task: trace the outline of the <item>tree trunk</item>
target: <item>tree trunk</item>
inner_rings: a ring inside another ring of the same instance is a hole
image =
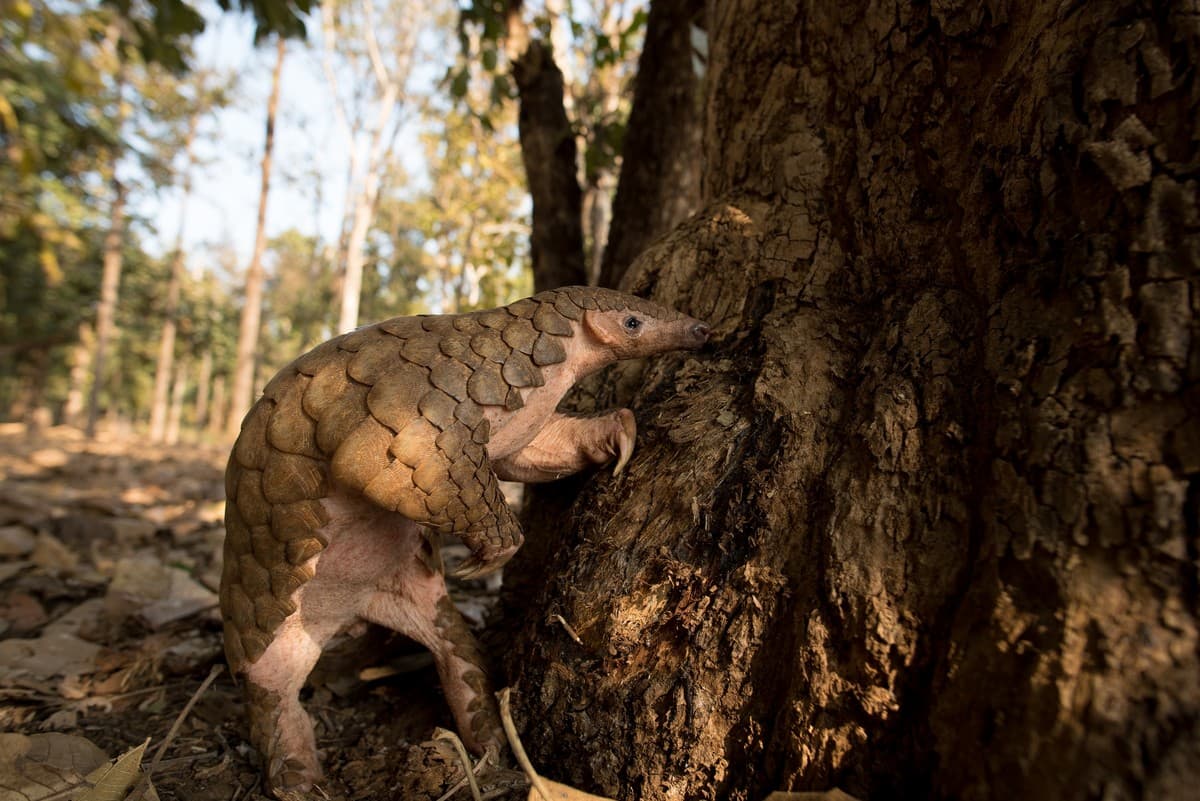
[[[626,403],[639,415],[639,449],[623,476],[573,482],[577,498],[565,517],[539,507],[504,600],[514,635],[502,654],[521,703],[518,723],[533,760],[551,776],[610,797],[760,799],[771,789],[841,789],[865,798],[1044,799],[1189,798],[1200,781],[1200,575],[1200,268],[1195,176],[1200,31],[1191,2],[938,2],[930,5],[713,0],[707,10],[710,51],[703,165],[707,207],[635,261],[623,285],[711,321],[716,334],[709,350],[628,367],[580,406]],[[549,615],[560,614],[583,639],[577,645]]]
[[[209,401],[212,388],[213,356],[210,349],[206,349],[202,352],[198,370],[193,424],[196,431],[203,431],[207,424],[209,411]]]
[[[175,367],[168,418],[163,435],[162,442],[169,446],[175,446],[179,441],[183,413],[183,409],[187,388],[188,364],[184,361],[179,361]]]
[[[701,131],[700,83],[693,66],[692,26],[702,14],[703,0],[652,0],[645,41],[639,61],[633,101],[622,156],[620,177],[598,279],[599,286],[618,287],[629,264],[650,244],[673,229],[700,206]]]
[[[535,291],[570,285],[581,285],[587,282],[583,243],[582,194],[577,175],[577,150],[574,134],[564,108],[564,81],[551,50],[540,41],[531,40],[521,16],[521,0],[509,0],[506,47],[512,61],[513,77],[518,89],[520,106],[518,120],[519,139],[532,203],[531,257]]]
[[[266,240],[265,222],[269,188],[276,116],[280,89],[280,79],[285,53],[285,41],[281,36],[277,43],[277,51],[267,108],[264,151],[261,163],[261,185],[254,247],[246,278],[243,309],[241,314],[234,375],[229,414],[227,418],[227,434],[231,437],[237,434],[242,419],[252,404],[256,363],[255,356],[260,329],[264,276],[262,261]]]
[[[226,430],[228,418],[227,382],[225,375],[217,375],[212,382],[212,396],[209,405],[207,431],[212,435],[217,435]]]
[[[97,307],[95,329],[95,350],[92,359],[92,377],[85,432],[89,438],[94,437],[100,414],[101,394],[104,386],[107,356],[115,330],[115,315],[122,264],[122,248],[124,233],[124,208],[126,197],[126,188],[115,176],[112,180],[113,198],[110,207],[109,225],[103,242],[102,273],[99,301]]]
[[[160,338],[151,411],[150,440],[160,442],[164,437],[168,412],[168,387],[173,368],[180,294],[185,264],[184,245],[184,234],[187,215],[187,207],[192,185],[191,171],[193,164],[193,144],[199,117],[198,111],[190,119],[185,140],[185,168],[179,222],[168,282],[163,325]]]
[[[77,340],[72,349],[72,359],[70,371],[68,392],[63,409],[63,422],[69,425],[76,426],[80,425],[86,408],[85,398],[88,390],[88,380],[90,373],[91,361],[94,351],[94,338],[91,324],[86,319],[79,323]]]

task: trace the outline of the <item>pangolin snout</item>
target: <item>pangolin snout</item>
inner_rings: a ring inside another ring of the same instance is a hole
[[[698,347],[706,343],[710,334],[712,328],[707,324],[702,322],[698,322],[690,326],[689,333],[695,344]]]

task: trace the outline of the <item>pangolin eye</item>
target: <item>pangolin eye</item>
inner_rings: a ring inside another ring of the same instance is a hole
[[[625,320],[623,324],[626,329],[630,331],[635,331],[639,329],[641,325],[641,320],[634,316],[630,316]]]

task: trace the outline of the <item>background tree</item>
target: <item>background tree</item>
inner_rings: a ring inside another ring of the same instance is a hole
[[[1195,190],[1198,30],[1189,2],[908,4],[721,1],[706,6],[709,51],[701,211],[636,261],[622,283],[713,322],[716,341],[707,353],[667,357],[609,381],[581,406],[630,403],[639,415],[639,452],[624,475],[583,484],[566,522],[533,524],[511,575],[524,578],[507,599],[516,635],[501,653],[522,700],[525,744],[552,775],[613,797],[756,799],[770,789],[841,787],[861,798],[1187,798],[1200,776],[1200,678],[1196,608],[1200,433]],[[550,621],[560,613],[581,636],[579,645]]]
[[[249,410],[254,399],[256,352],[260,332],[263,295],[264,275],[263,256],[266,244],[266,211],[269,194],[276,120],[283,63],[287,44],[282,36],[276,41],[276,54],[269,96],[267,100],[264,148],[260,163],[261,181],[254,247],[245,278],[243,307],[241,314],[228,420],[228,435],[235,436],[245,413]]]
[[[338,253],[342,286],[338,333],[348,331],[358,326],[366,243],[399,131],[413,112],[410,88],[413,72],[422,59],[438,51],[436,23],[446,21],[447,9],[437,0],[414,2],[389,2],[379,8],[373,0],[326,0],[321,8],[322,59],[336,117],[349,153],[343,230]]]

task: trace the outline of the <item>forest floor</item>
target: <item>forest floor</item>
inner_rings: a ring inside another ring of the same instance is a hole
[[[77,430],[58,426],[33,435],[22,426],[0,424],[0,732],[0,788],[14,789],[28,798],[78,797],[67,789],[87,774],[150,740],[139,762],[151,775],[145,798],[236,801],[263,799],[258,758],[249,746],[241,693],[224,667],[217,597],[223,535],[223,470],[227,451],[208,446],[154,446],[124,437],[88,440]],[[375,631],[330,650],[314,672],[306,700],[326,762],[328,797],[354,799],[437,799],[464,775],[450,745],[429,740],[436,726],[453,729],[429,655],[411,643]],[[480,586],[452,589],[456,602],[473,623],[480,624],[496,593]],[[483,787],[487,798],[521,797],[510,776]],[[465,786],[450,798],[471,798]]]

